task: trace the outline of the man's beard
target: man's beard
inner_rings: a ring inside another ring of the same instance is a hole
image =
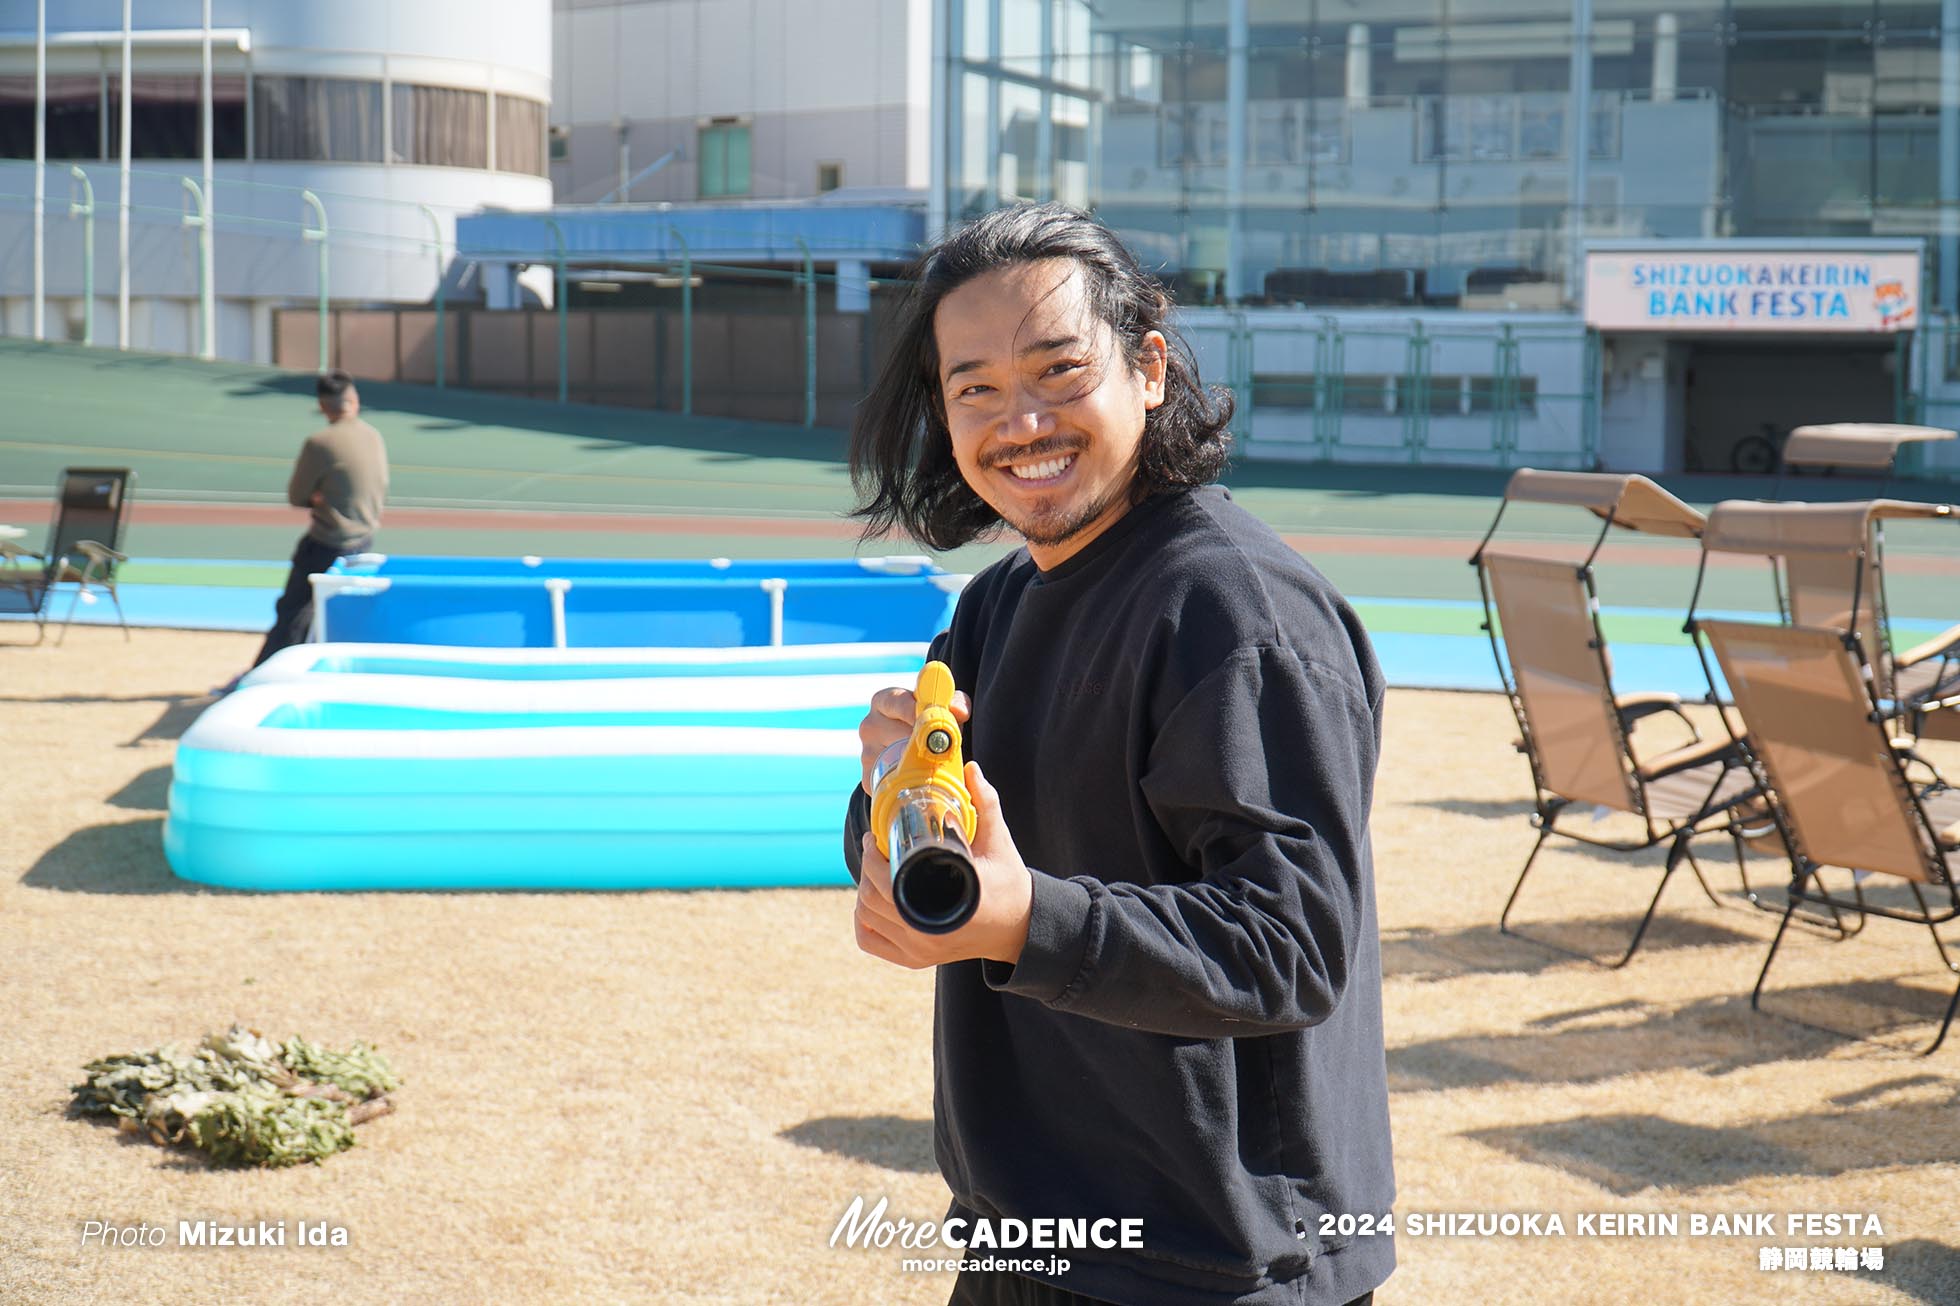
[[[1127,493],[1127,486],[1112,486],[1100,496],[1074,509],[1061,505],[1041,508],[1019,520],[1002,516],[1028,543],[1040,547],[1050,547],[1062,544],[1077,535],[1103,516],[1122,494]]]

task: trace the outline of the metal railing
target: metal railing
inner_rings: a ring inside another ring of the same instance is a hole
[[[1439,327],[1434,318],[1412,318],[1401,324],[1353,323],[1331,315],[1266,314],[1239,311],[1198,318],[1186,334],[1195,348],[1224,362],[1217,381],[1231,391],[1236,405],[1232,431],[1243,448],[1329,462],[1390,457],[1413,464],[1469,462],[1507,468],[1529,463],[1592,466],[1598,451],[1597,335],[1576,325]],[[1277,362],[1261,367],[1261,357],[1306,362],[1306,369]],[[1262,402],[1262,394],[1284,396],[1284,402]],[[1528,352],[1537,361],[1526,371]]]

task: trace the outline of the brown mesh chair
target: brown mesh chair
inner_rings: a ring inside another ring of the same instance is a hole
[[[1700,534],[1702,515],[1644,477],[1526,470],[1514,475],[1504,502],[1566,503],[1590,509],[1602,522],[1600,534],[1582,563],[1550,560],[1489,547],[1496,521],[1475,555],[1494,654],[1522,734],[1518,746],[1531,763],[1535,794],[1533,821],[1539,835],[1500,915],[1500,930],[1511,935],[1510,914],[1542,848],[1553,835],[1629,854],[1667,844],[1663,876],[1626,949],[1609,967],[1624,966],[1638,949],[1672,874],[1685,860],[1711,902],[1719,905],[1691,851],[1693,836],[1728,829],[1731,807],[1749,797],[1754,784],[1740,748],[1732,739],[1701,741],[1674,694],[1617,695],[1613,689],[1610,658],[1599,620],[1593,562],[1613,526],[1684,538]],[[1631,814],[1644,822],[1643,836],[1620,840],[1601,839],[1560,823],[1568,814],[1596,809]],[[1633,737],[1638,725],[1662,712],[1686,724],[1688,743],[1664,750],[1636,749]]]
[[[1578,568],[1584,572],[1589,597],[1595,589],[1592,568],[1608,536],[1616,528],[1646,535],[1685,539],[1699,539],[1705,519],[1701,512],[1680,500],[1648,478],[1641,475],[1553,471],[1525,468],[1513,472],[1494,519],[1469,562],[1476,568],[1498,532],[1508,508],[1515,503],[1577,507],[1589,511],[1600,523],[1599,533]],[[1616,704],[1630,720],[1659,712],[1679,714],[1681,701],[1678,695],[1651,691],[1636,691],[1616,696]],[[1486,592],[1484,629],[1491,630],[1491,604]]]
[[[1703,536],[1704,568],[1709,553],[1753,555],[1768,559],[1783,619],[1791,625],[1848,631],[1854,637],[1875,698],[1900,729],[1916,735],[1926,728],[1928,716],[1960,692],[1960,624],[1910,649],[1894,651],[1884,580],[1883,529],[1888,520],[1960,520],[1953,506],[1880,499],[1841,503],[1810,504],[1723,502],[1712,508]]]
[[[37,644],[44,639],[52,597],[57,584],[70,583],[77,585],[56,641],[61,644],[77,607],[93,584],[107,591],[127,640],[129,632],[117,591],[117,568],[128,559],[118,551],[127,516],[131,470],[72,468],[61,473],[56,496],[56,516],[44,550],[36,554],[0,540],[0,611],[33,616],[37,629]]]
[[[1877,707],[1854,636],[1842,631],[1704,619],[1696,625],[1713,650],[1747,728],[1752,764],[1793,869],[1788,904],[1751,997],[1759,1010],[1767,974],[1800,903],[1925,925],[1947,970],[1960,975],[1936,928],[1960,915],[1954,872],[1960,861],[1960,793],[1941,784],[1916,785]],[[1890,876],[1906,885],[1916,906],[1910,909],[1871,901],[1859,881],[1858,874]],[[1821,873],[1829,867],[1854,872],[1849,896],[1825,886]],[[1960,1004],[1957,987],[1927,1054],[1939,1048]]]
[[[1883,485],[1889,485],[1901,452],[1908,446],[1952,440],[1960,433],[1951,429],[1888,423],[1832,423],[1798,426],[1791,431],[1780,456],[1778,486],[1783,470],[1807,468],[1845,469],[1878,477]]]

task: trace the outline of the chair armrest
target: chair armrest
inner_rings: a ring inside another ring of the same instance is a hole
[[[1665,692],[1639,692],[1616,696],[1615,705],[1623,729],[1631,736],[1636,726],[1642,721],[1657,715],[1673,716],[1685,729],[1691,741],[1698,744],[1702,738],[1700,731],[1684,709],[1679,695]]]
[[[76,542],[75,548],[85,555],[91,562],[101,563],[114,562],[120,563],[128,561],[127,556],[96,541],[84,540]]]
[[[1741,745],[1735,740],[1723,738],[1703,740],[1663,753],[1641,764],[1639,768],[1640,778],[1649,781],[1719,760],[1732,765],[1745,762],[1745,755]]]
[[[43,555],[20,547],[5,540],[0,540],[0,560],[17,566],[25,559],[44,566],[47,561]]]
[[[1955,625],[1926,641],[1894,656],[1894,666],[1900,668],[1909,667],[1921,662],[1960,651],[1960,625]]]
[[[1641,692],[1621,695],[1616,698],[1615,705],[1623,720],[1629,723],[1657,713],[1668,712],[1678,712],[1682,705],[1680,695],[1664,692]]]

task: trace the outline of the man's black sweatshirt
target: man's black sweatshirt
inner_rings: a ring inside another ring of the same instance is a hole
[[[1050,572],[1020,550],[975,577],[934,648],[974,704],[965,747],[1000,794],[1005,821],[1034,878],[1028,943],[1016,965],[971,960],[938,968],[935,1024],[935,1145],[957,1216],[1143,1220],[1142,1250],[1071,1250],[1063,1287],[1128,1306],[1194,1303],[1344,1303],[1380,1285],[1395,1265],[1392,1238],[1354,1233],[1353,1219],[1388,1215],[1394,1199],[1381,1016],[1379,944],[1368,826],[1384,686],[1361,622],[1327,580],[1218,486],[1151,496]],[[860,790],[852,802],[844,843],[854,875],[868,806]]]

